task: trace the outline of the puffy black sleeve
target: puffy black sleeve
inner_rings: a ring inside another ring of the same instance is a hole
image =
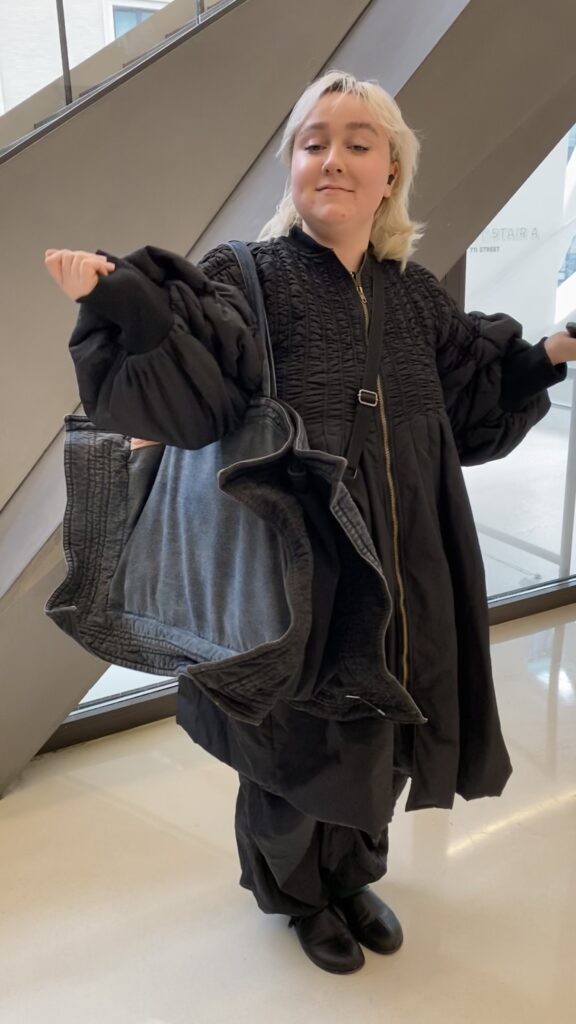
[[[98,428],[193,450],[213,442],[239,426],[251,396],[257,391],[261,378],[261,361],[257,339],[255,319],[242,292],[237,287],[211,279],[197,266],[188,265],[184,277],[176,269],[183,266],[182,258],[161,250],[148,247],[122,259],[100,250],[117,268],[101,280],[90,294],[77,300],[81,309],[69,344],[86,415]],[[221,262],[237,263],[232,251],[222,245]]]
[[[545,416],[551,406],[546,388],[566,378],[566,363],[552,365],[544,346],[545,337],[534,346],[522,338],[522,324],[505,313],[485,314],[479,311],[463,312],[430,270],[410,262],[410,274],[418,280],[418,292],[423,295],[436,346],[436,363],[443,390],[446,407],[462,465],[474,465],[505,457],[519,444],[533,426]]]
[[[209,279],[227,284],[243,292],[245,287],[242,272],[238,261],[233,255],[228,245],[221,244],[208,251],[199,261],[197,266]],[[249,242],[249,248],[253,250],[254,244]]]

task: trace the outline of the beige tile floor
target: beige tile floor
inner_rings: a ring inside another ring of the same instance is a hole
[[[457,1024],[573,1024],[576,1020],[576,627],[576,606],[493,629],[493,657],[503,723],[515,770],[503,798],[467,803],[458,798],[453,811],[398,812],[392,825],[389,875],[374,887],[396,909],[404,924],[406,939],[402,951],[388,959],[368,952],[365,969],[348,978],[319,971],[305,958],[285,917],[261,915],[249,893],[239,887],[233,827],[236,781],[234,774],[193,745],[172,719],[34,759],[0,803],[0,1024],[282,1024],[299,1021],[321,1024]]]

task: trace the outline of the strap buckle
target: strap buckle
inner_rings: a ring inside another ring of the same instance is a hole
[[[377,406],[378,402],[378,394],[377,392],[365,389],[360,389],[357,396],[360,404],[373,407]]]

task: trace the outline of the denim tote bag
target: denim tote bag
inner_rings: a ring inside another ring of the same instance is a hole
[[[64,455],[67,501],[62,536],[68,575],[48,600],[45,611],[55,624],[86,649],[111,664],[179,679],[179,696],[197,687],[229,716],[258,726],[280,699],[309,713],[342,720],[383,714],[405,722],[425,722],[418,708],[385,663],[384,638],[392,608],[389,589],[370,534],[344,482],[347,458],[310,448],[304,424],[297,411],[277,396],[271,342],[253,257],[244,242],[229,242],[240,263],[248,299],[257,316],[262,356],[262,393],[252,397],[239,428],[196,451],[161,444],[130,449],[130,437],[97,429],[86,416],[67,416]],[[315,551],[306,516],[315,520],[327,543],[333,531],[340,577],[331,612],[325,657],[315,671],[306,663],[306,650],[312,635]]]
[[[45,611],[53,622],[93,654],[109,662],[144,672],[190,678],[228,713],[243,720],[259,723],[279,697],[298,697],[297,681],[311,621],[312,552],[301,506],[286,477],[297,427],[288,406],[277,399],[273,357],[264,305],[252,257],[244,242],[229,242],[240,262],[250,303],[258,318],[263,370],[262,394],[252,397],[241,426],[218,441],[194,451],[160,444],[130,450],[130,437],[99,430],[84,416],[67,416],[64,461],[68,497],[62,533],[68,575],[47,601]]]

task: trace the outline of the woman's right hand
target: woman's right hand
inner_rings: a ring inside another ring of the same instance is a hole
[[[52,277],[69,298],[74,300],[87,295],[98,285],[99,275],[106,276],[115,269],[115,265],[107,260],[105,256],[83,251],[60,250],[48,249],[45,253],[45,265]]]

